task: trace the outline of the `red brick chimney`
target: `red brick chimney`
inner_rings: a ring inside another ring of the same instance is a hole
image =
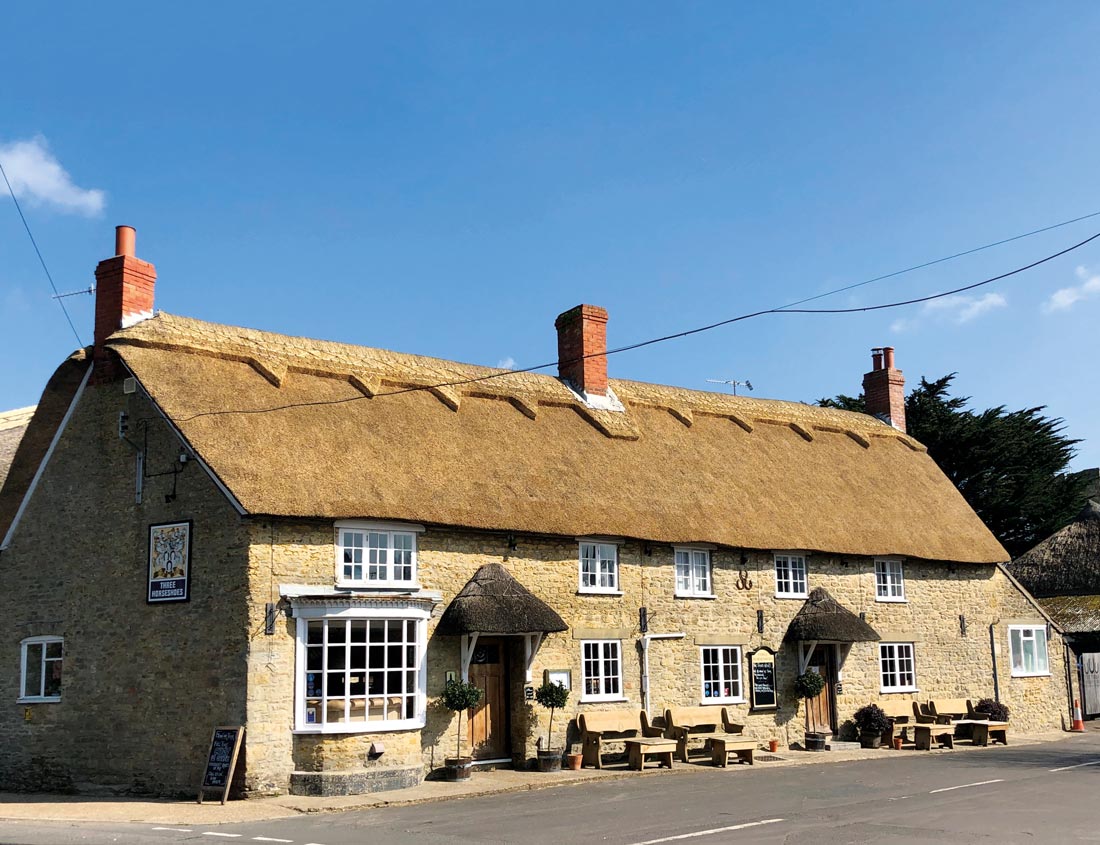
[[[117,226],[116,231],[115,256],[101,261],[95,270],[96,288],[93,361],[96,369],[94,380],[98,382],[108,381],[119,375],[104,346],[105,342],[115,331],[135,324],[153,315],[156,272],[154,265],[135,257],[136,230],[128,226]]]
[[[904,386],[905,382],[902,372],[894,367],[894,347],[872,348],[873,370],[863,376],[863,386],[867,412],[886,422],[902,432],[906,431]]]
[[[608,391],[606,326],[608,319],[607,310],[597,306],[581,304],[559,315],[554,324],[558,334],[558,354],[559,376],[579,392],[590,395],[606,396]]]

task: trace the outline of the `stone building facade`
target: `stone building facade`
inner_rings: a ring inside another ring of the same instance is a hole
[[[918,445],[899,431],[897,407],[875,411],[895,427],[864,415],[606,379],[605,311],[588,306],[566,313],[561,336],[562,381],[149,314],[155,269],[132,258],[133,238],[125,232],[100,286],[120,285],[97,312],[97,347],[64,363],[63,388],[40,406],[60,409],[35,436],[49,447],[26,458],[0,496],[11,507],[0,557],[0,703],[0,789],[115,789],[177,794],[197,787],[212,727],[232,723],[246,728],[236,790],[246,794],[355,792],[417,783],[454,753],[458,717],[468,722],[466,750],[485,763],[527,765],[548,725],[528,693],[549,677],[572,687],[566,718],[555,718],[550,748],[575,743],[577,713],[723,703],[754,739],[798,743],[806,729],[806,705],[792,696],[793,679],[806,669],[827,675],[827,695],[813,705],[826,730],[839,730],[865,702],[946,697],[997,698],[1009,706],[1016,731],[1056,729],[1065,715],[1067,674],[1059,631],[999,565],[1008,557]],[[455,632],[439,628],[455,597],[485,568],[499,565],[564,624],[537,630],[496,622]],[[878,640],[793,642],[789,626],[819,587],[867,622]],[[477,711],[457,717],[437,704],[448,677],[469,677],[491,693]],[[900,376],[890,351],[876,354],[867,394],[898,402]],[[752,663],[774,658],[775,707],[753,707]],[[166,529],[187,542],[176,574],[157,570]],[[137,299],[128,305],[127,271],[140,269]]]

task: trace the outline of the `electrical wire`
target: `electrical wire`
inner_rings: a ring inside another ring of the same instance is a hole
[[[357,396],[334,400],[324,400],[280,405],[267,408],[207,411],[176,419],[180,424],[204,417],[236,414],[245,415],[268,413],[302,407],[339,405],[371,398],[377,398],[478,383],[512,375],[538,371],[562,364],[571,364],[588,358],[609,356],[713,330],[725,326],[770,314],[842,314],[884,310],[908,306],[945,298],[988,285],[1030,270],[1076,250],[1099,238],[1100,231],[1073,245],[1025,265],[987,279],[938,293],[916,298],[873,305],[831,309],[807,309],[794,307],[811,300],[807,299],[785,305],[744,314],[695,328],[565,360],[558,360],[528,367],[491,373],[480,376],[428,385],[418,385],[391,391],[374,393],[372,397]],[[849,286],[834,292],[850,289],[855,286]],[[823,294],[809,299],[816,299],[829,294]]]
[[[40,263],[44,271],[58,303],[77,341],[79,347],[84,347],[83,342],[70,316],[63,300],[60,295],[28,223],[1,162],[0,163],[0,170],[17,211]]]

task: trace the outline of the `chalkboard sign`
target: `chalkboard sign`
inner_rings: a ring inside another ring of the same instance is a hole
[[[205,790],[222,790],[221,804],[225,804],[232,781],[233,775],[244,730],[243,726],[223,726],[214,729],[203,778],[198,797],[198,803],[202,804]]]
[[[777,702],[775,684],[775,668],[774,653],[766,648],[762,648],[750,654],[751,710],[768,710],[777,708]]]

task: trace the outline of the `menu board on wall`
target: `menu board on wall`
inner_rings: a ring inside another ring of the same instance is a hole
[[[777,708],[777,703],[775,677],[775,663],[774,652],[765,647],[752,652],[749,657],[750,661],[751,707],[752,711],[761,710],[772,710]]]

